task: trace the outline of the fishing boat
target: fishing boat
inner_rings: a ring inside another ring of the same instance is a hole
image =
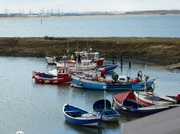
[[[150,106],[157,105],[168,105],[177,103],[177,97],[176,99],[171,97],[159,95],[154,93],[154,90],[153,92],[145,91],[136,91],[138,92],[134,92],[134,94],[138,102],[144,105]]]
[[[75,70],[82,71],[89,70],[97,68],[97,64],[92,62],[93,61],[89,60],[85,59],[86,60],[81,60],[81,62],[78,62],[74,60],[68,60],[64,62],[65,61],[59,62],[55,62],[56,66],[59,67],[66,67],[73,71],[77,71]]]
[[[76,58],[80,59],[84,60],[82,59],[87,59],[92,60],[95,64],[96,62],[97,66],[104,66],[105,64],[105,59],[100,57],[99,54],[99,52],[93,52],[92,49],[91,47],[89,52],[85,51],[77,51],[79,50],[75,51],[75,54]]]
[[[111,72],[113,72],[115,68],[116,69],[118,66],[118,64],[113,64],[115,65],[109,65],[98,67],[99,70],[105,70],[106,73]]]
[[[69,57],[67,56],[63,56],[63,58],[59,61],[55,61],[54,59],[54,64],[55,62],[56,66],[61,67],[68,67],[72,70],[73,69],[80,70],[84,70],[91,69],[95,68],[99,66],[103,66],[104,64],[104,58],[99,58],[99,52],[92,52],[88,53],[87,51],[75,51],[75,57],[73,56]]]
[[[118,65],[119,64],[115,64],[113,65],[108,65],[103,67],[91,69],[92,68],[87,69],[89,68],[85,69],[78,69],[80,70],[76,69],[74,68],[76,67],[68,67],[70,73],[81,72],[96,71],[98,70],[103,74],[110,72],[112,72]],[[56,67],[55,69],[48,71],[48,73],[54,76],[57,76],[57,69],[60,67]]]
[[[118,76],[117,74],[113,74],[112,77],[112,79],[107,79],[103,77],[100,75],[90,75],[92,76],[87,78],[87,77],[83,75],[72,75],[72,82],[75,88],[76,87],[86,89],[106,90],[111,90],[109,91],[118,90],[134,90],[132,91],[143,90],[149,88],[154,83],[155,79],[148,80],[149,77],[147,76],[146,75],[143,81],[141,76],[140,80],[138,77],[132,79],[131,80],[129,76]]]
[[[92,113],[77,107],[69,104],[64,104],[63,109],[62,107],[63,113],[64,115],[66,120],[71,123],[74,124],[78,125],[87,126],[100,127],[101,125],[102,117],[101,115],[97,115],[94,113]]]
[[[172,104],[162,105],[161,103],[149,106],[141,104],[141,103],[136,100],[136,97],[132,91],[125,91],[127,92],[120,93],[115,95],[114,98],[114,103],[115,107],[118,111],[123,112],[129,114],[144,116],[153,114],[163,111],[180,106],[179,104]]]
[[[93,106],[94,111],[98,113],[98,114],[102,114],[102,121],[109,122],[114,122],[119,120],[117,119],[121,116],[120,115],[115,109],[113,109],[110,101],[106,99],[101,99],[103,100],[99,100],[94,103]]]
[[[60,67],[56,69],[57,73],[57,76],[50,74],[42,72],[38,72],[34,71],[32,72],[33,78],[34,78],[36,83],[52,84],[59,84],[71,82],[72,79],[70,75],[69,70],[68,68],[67,68]]]
[[[45,58],[48,64],[52,65],[56,64],[53,62],[56,62],[60,60],[62,58],[55,56],[46,56]]]

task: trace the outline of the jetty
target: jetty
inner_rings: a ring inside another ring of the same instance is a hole
[[[121,134],[179,134],[180,132],[179,121],[180,123],[180,107],[176,107],[178,108],[175,108],[161,112],[159,112],[159,113],[144,117],[125,123],[120,124],[121,128]]]

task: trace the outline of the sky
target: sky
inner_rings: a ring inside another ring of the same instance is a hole
[[[107,12],[112,11],[118,11],[122,12],[127,11],[132,11],[153,10],[164,10],[179,9],[180,11],[180,0],[0,0],[0,13],[27,13],[32,12],[30,13],[48,12],[76,12],[88,12],[90,11],[94,12],[98,11],[102,12],[107,11]]]

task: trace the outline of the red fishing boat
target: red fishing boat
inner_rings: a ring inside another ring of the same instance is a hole
[[[52,84],[59,84],[71,82],[72,79],[69,73],[69,69],[64,67],[60,67],[56,69],[57,71],[57,76],[50,74],[42,72],[37,72],[33,71],[32,76],[33,74],[33,78],[34,78],[36,83]]]

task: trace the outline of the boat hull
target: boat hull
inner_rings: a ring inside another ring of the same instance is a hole
[[[34,72],[33,70],[33,78],[34,78],[36,83],[49,84],[57,84],[68,83],[72,81],[72,79],[70,75],[69,76],[67,75],[64,77],[59,78],[55,76],[39,72]]]
[[[71,78],[70,78],[66,79],[68,78],[64,79],[59,79],[61,78],[57,79],[51,79],[37,78],[35,76],[35,81],[36,83],[49,84],[56,84],[69,83],[71,82]]]
[[[98,64],[96,65],[99,66],[103,66],[104,64],[104,58],[100,58],[100,59],[94,61],[94,63]]]
[[[99,69],[100,70],[105,70],[105,72],[108,72],[113,71],[116,67],[117,69],[118,64],[114,65],[101,66]]]
[[[120,116],[120,114],[114,109],[113,109],[110,101],[105,99],[101,99],[103,100],[99,100],[94,103],[93,106],[94,111],[100,114],[102,114],[102,121],[109,122],[114,122],[118,121],[118,120]]]
[[[157,104],[166,105],[175,104],[177,101],[176,100],[166,96],[162,96],[156,95],[155,94],[149,95],[148,92],[144,92],[142,91],[140,92],[134,92],[134,94],[136,97],[136,98],[138,101],[140,103],[147,106],[152,106]]]
[[[128,114],[131,114],[144,116],[153,114],[163,111],[179,106],[178,104],[167,105],[163,105],[159,104],[151,106],[147,106],[143,105],[137,101],[135,96],[133,92],[131,91],[127,92],[125,92],[117,94],[114,97],[114,105],[117,110]]]
[[[101,89],[99,90],[104,89],[106,89],[106,84],[104,83],[99,83],[96,81],[91,81],[82,79],[73,75],[72,76],[72,83],[73,83],[75,87],[87,89]]]
[[[100,127],[102,118],[101,116],[93,115],[91,114],[86,111],[82,110],[78,108],[74,107],[73,110],[69,111],[67,111],[66,107],[70,104],[65,104],[63,107],[63,111],[65,119],[70,123],[78,125],[87,126],[96,127]],[[73,112],[77,112],[75,111],[80,111],[75,114],[82,114],[79,116],[72,116]],[[87,114],[87,115],[87,116],[82,116],[83,114]],[[91,115],[89,117],[88,115],[88,113],[89,114]]]
[[[116,90],[132,90],[136,91],[138,90],[142,90],[146,87],[147,88],[151,86],[153,83],[153,81],[150,81],[146,82],[146,86],[145,85],[145,83],[141,82],[143,83],[131,84],[133,83],[125,84],[120,84],[116,83],[110,84],[108,83],[95,81],[86,79],[80,78],[74,75],[72,75],[72,82],[76,88],[77,87],[87,89],[105,90],[111,90],[109,91]]]
[[[76,119],[69,117],[66,115],[64,115],[66,120],[70,123],[78,125],[89,126],[94,127],[98,127],[99,123],[99,119],[90,119],[92,120],[86,119]]]
[[[115,107],[117,110],[127,114],[137,115],[144,116],[153,114],[167,110],[173,108],[178,106],[173,105],[175,106],[171,105],[173,106],[167,106],[157,107],[153,106],[148,108],[139,108],[137,109],[121,107],[123,106],[121,105],[116,102],[115,103]]]

